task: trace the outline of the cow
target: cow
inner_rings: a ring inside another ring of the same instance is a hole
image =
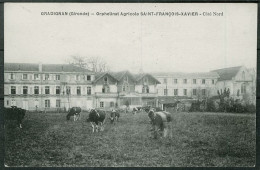
[[[135,107],[134,106],[132,114],[133,113],[135,115],[137,113],[138,109],[139,108]]]
[[[166,137],[168,134],[168,130],[170,130],[170,135],[172,135],[172,131],[171,124],[172,118],[170,113],[163,111],[156,112],[155,109],[151,108],[150,109],[146,108],[145,110],[148,114],[148,116],[152,125],[152,130],[154,134],[154,138],[156,139],[158,135],[158,132],[163,132],[163,137]]]
[[[112,110],[110,114],[110,118],[111,124],[114,123],[115,125],[115,121],[118,121],[120,116],[120,113],[117,111],[113,109]]]
[[[15,107],[17,106],[13,106],[10,108],[4,108],[4,120],[16,120],[19,127],[20,128],[22,128],[22,120],[23,120],[25,116],[26,110],[19,108]]]
[[[89,115],[88,119],[87,117],[87,122],[90,122],[92,126],[93,133],[95,132],[95,128],[97,133],[100,125],[100,131],[103,131],[104,129],[103,125],[106,117],[106,112],[104,111],[99,110],[99,111],[95,109],[91,109]]]
[[[73,116],[75,122],[76,121],[79,119],[80,119],[81,108],[79,107],[73,107],[69,109],[68,112],[67,117],[66,115],[67,120],[70,120],[70,117]]]

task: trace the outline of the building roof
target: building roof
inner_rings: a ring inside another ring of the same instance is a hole
[[[137,82],[138,81],[141,80],[144,76],[148,76],[155,80],[156,82],[160,84],[160,83],[155,77],[150,74],[146,73],[142,73],[140,74],[133,74],[133,76]]]
[[[154,76],[155,77],[165,77],[182,78],[217,78],[220,76],[217,73],[213,72],[198,72],[192,73],[176,72],[161,72],[159,73],[152,73],[150,74]]]
[[[219,77],[218,81],[219,79],[219,81],[228,80],[232,80],[233,77],[235,77],[241,68],[243,66],[236,66],[238,67],[234,67],[219,69],[210,71],[213,72],[218,73]]]
[[[134,74],[132,74],[128,71],[121,71],[119,72],[110,72],[110,76],[111,75],[116,79],[119,81],[123,78],[124,75],[128,73],[133,79],[134,81],[135,79],[136,78],[132,75]]]
[[[37,64],[21,63],[4,63],[4,70],[7,71],[33,71],[38,72],[39,70],[39,65]]]
[[[69,64],[42,64],[42,71],[45,72],[91,72],[90,70],[82,68]],[[30,71],[39,72],[39,66],[40,64],[21,63],[20,63],[5,63],[4,66],[4,70],[7,71]]]

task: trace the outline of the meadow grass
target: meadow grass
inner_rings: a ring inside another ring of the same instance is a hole
[[[82,113],[81,120],[75,122],[72,120],[66,121],[66,113],[27,113],[23,123],[23,129],[16,128],[15,122],[6,122],[5,127],[5,165],[11,166],[40,167],[98,167],[96,166],[138,167],[206,167],[204,166],[239,167],[254,166],[256,157],[256,136],[255,115],[245,114],[211,113],[172,113],[173,118],[172,127],[173,138],[155,139],[151,138],[149,120],[146,113],[139,113],[135,115],[122,113],[118,123],[112,125],[107,119],[105,123],[105,131],[93,134],[91,124],[86,122],[87,113]]]

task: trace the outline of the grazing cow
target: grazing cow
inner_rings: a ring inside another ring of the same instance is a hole
[[[172,135],[172,129],[170,125],[172,120],[171,115],[170,113],[163,111],[157,112],[153,109],[151,107],[149,111],[147,107],[145,110],[147,113],[148,111],[148,116],[152,125],[152,129],[154,133],[154,138],[157,138],[158,134],[158,131],[163,132],[163,137],[166,137],[168,133],[169,128],[170,130],[170,135]]]
[[[113,109],[111,113],[110,114],[111,125],[113,122],[115,125],[115,121],[119,121],[118,120],[120,116],[120,113],[117,111]]]
[[[4,108],[4,119],[7,120],[16,120],[18,124],[19,127],[22,128],[22,121],[24,118],[26,111],[26,110],[19,108],[15,107],[17,106],[13,106],[10,108]]]
[[[70,117],[73,116],[74,120],[75,121],[79,119],[80,118],[81,108],[79,107],[71,107],[73,108],[69,109],[67,116],[66,115],[67,120],[70,120]]]
[[[133,113],[135,115],[137,113],[138,109],[139,108],[135,107],[134,106],[132,114]]]
[[[87,122],[90,122],[92,126],[93,132],[95,132],[95,128],[97,133],[100,125],[100,131],[103,131],[104,129],[103,125],[106,117],[106,112],[104,111],[100,111],[102,110],[97,111],[96,109],[91,109],[90,113],[89,114],[89,118],[88,116]]]

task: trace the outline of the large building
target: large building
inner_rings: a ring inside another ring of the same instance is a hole
[[[210,72],[198,73],[173,73],[133,74],[128,71],[116,72],[95,73],[89,70],[66,64],[37,64],[15,63],[5,63],[4,82],[5,80],[4,103],[5,107],[17,106],[29,110],[53,111],[62,110],[66,110],[71,107],[78,106],[85,110],[92,108],[108,108],[126,105],[137,106],[150,105],[160,107],[164,104],[171,103],[177,100],[192,100],[201,99],[218,95],[218,91],[223,92],[225,88],[230,90],[230,96],[236,99],[243,99],[255,104],[255,94],[256,90],[255,79],[255,71],[247,69],[243,66],[214,70]]]
[[[89,70],[70,65],[58,64],[36,64],[14,63],[5,63],[5,74],[4,72],[5,90],[4,94],[5,96],[5,107],[17,106],[29,110],[54,111],[62,109],[68,110],[67,109],[73,106],[78,106],[85,110],[92,108],[109,108],[126,104],[138,106],[145,104],[156,105],[157,92],[156,87],[159,81],[149,74],[142,74],[134,75],[127,71],[112,73],[111,72],[95,74]]]
[[[222,68],[224,69],[213,70],[212,72],[216,73],[220,76],[216,84],[216,90],[220,91],[218,92],[222,94],[225,88],[229,90],[230,92],[230,96],[235,99],[243,99],[251,103],[255,103],[256,99],[256,92],[255,71],[251,69],[247,69],[246,67],[242,66],[237,66],[239,67]]]
[[[206,96],[211,96],[215,94],[216,88],[216,84],[218,80],[219,76],[218,74],[214,72],[194,73],[184,73],[176,72],[174,73],[155,73],[153,74],[155,78],[159,80],[162,83],[157,86],[158,94],[160,96],[184,96],[194,98],[200,98]]]

